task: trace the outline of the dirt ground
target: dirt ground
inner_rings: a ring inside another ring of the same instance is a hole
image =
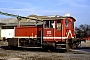
[[[74,49],[70,49],[72,50],[69,52],[60,53],[56,52],[47,52],[37,51],[35,48],[35,51],[28,50],[30,51],[24,50],[9,50],[8,48],[8,50],[0,48],[0,60],[90,60],[90,52],[83,50],[84,49],[90,50],[90,48]],[[90,41],[85,41],[87,42],[82,42],[81,45],[81,47],[90,47]],[[7,42],[0,42],[0,46],[4,46],[7,45]]]

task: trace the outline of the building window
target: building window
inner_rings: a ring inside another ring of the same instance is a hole
[[[2,26],[2,29],[14,29],[15,26]]]

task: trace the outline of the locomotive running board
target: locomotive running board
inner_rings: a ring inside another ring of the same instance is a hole
[[[58,49],[67,49],[65,48],[55,48]]]
[[[56,44],[57,46],[62,45],[67,45],[65,44]]]

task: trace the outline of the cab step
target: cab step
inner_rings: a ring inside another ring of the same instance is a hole
[[[58,46],[63,45],[67,45],[65,44],[55,44]]]

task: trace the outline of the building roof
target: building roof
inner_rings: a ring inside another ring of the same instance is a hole
[[[23,26],[31,26],[36,25],[36,23],[34,22],[23,22],[25,23],[21,22],[20,25]],[[17,23],[9,23],[5,25],[0,25],[3,26],[17,26],[19,24]],[[38,25],[42,25],[42,23],[37,23],[37,26]]]
[[[22,20],[20,20],[20,22],[36,22],[36,20],[42,20],[43,18],[47,18],[47,16],[40,16],[34,15],[30,15],[26,17],[30,18],[32,19],[28,19],[22,18]],[[16,24],[18,21],[17,19],[15,22]],[[35,20],[32,20],[33,19]]]

